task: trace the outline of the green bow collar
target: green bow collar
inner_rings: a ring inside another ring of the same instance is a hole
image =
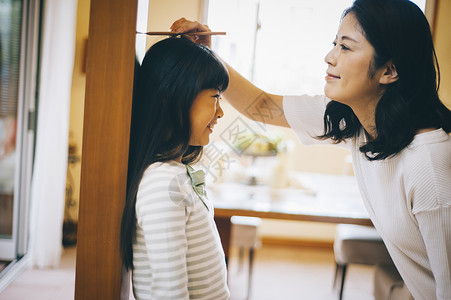
[[[187,173],[191,180],[191,184],[194,190],[208,210],[210,210],[205,202],[205,198],[207,197],[205,187],[205,172],[202,170],[197,170],[199,171],[194,170],[191,166],[187,165],[186,164]]]

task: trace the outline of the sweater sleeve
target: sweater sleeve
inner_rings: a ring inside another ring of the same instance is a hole
[[[164,180],[146,186],[144,179],[138,195],[139,199],[136,209],[138,225],[142,228],[142,231],[137,233],[137,240],[144,244],[151,271],[151,281],[141,283],[151,285],[150,290],[151,295],[149,295],[151,299],[189,299],[187,265],[187,251],[186,220],[189,214],[189,209],[190,205],[187,205],[191,196],[177,180],[173,180],[164,182]],[[139,281],[135,284],[139,287]]]
[[[311,96],[303,95],[301,96],[285,96],[283,100],[283,108],[285,116],[290,126],[295,132],[301,142],[305,145],[315,144],[320,143],[320,140],[314,138],[324,133],[323,118],[327,103],[327,98],[324,96]]]
[[[327,104],[331,101],[326,96],[322,95],[313,96],[305,95],[300,96],[284,96],[283,103],[283,108],[286,119],[291,127],[294,131],[302,144],[306,145],[321,144],[332,144],[347,148],[350,148],[349,144],[344,142],[337,144],[333,143],[331,139],[324,140],[316,138],[317,137],[324,134],[324,116]]]
[[[407,150],[412,152],[412,156],[406,162],[407,170],[407,186],[408,198],[412,206],[412,212],[417,220],[419,229],[425,245],[430,266],[436,285],[436,293],[437,299],[451,299],[451,159],[449,143],[445,144],[439,141],[435,141],[419,146],[414,145]]]
[[[443,206],[432,210],[422,211],[416,214],[416,218],[427,250],[427,253],[434,278],[436,283],[436,293],[437,299],[451,299],[451,206]]]

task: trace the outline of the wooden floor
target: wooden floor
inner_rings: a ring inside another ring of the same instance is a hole
[[[253,285],[252,293],[250,299],[255,300],[301,300],[321,300],[338,299],[336,293],[332,288],[334,269],[333,251],[329,249],[265,245],[255,253]],[[0,300],[24,300],[28,299],[41,300],[66,300],[73,299],[74,289],[76,247],[64,249],[60,268],[47,270],[32,269],[25,271],[9,286],[0,295]],[[344,291],[344,300],[373,300],[372,291],[373,271],[372,267],[356,266],[349,266],[349,272]],[[247,260],[240,271],[238,264],[237,250],[233,250],[230,257],[229,276],[229,284],[231,292],[231,300],[239,300],[246,299],[247,289]]]
[[[266,245],[256,252],[253,276],[253,285],[250,299],[255,300],[321,300],[338,299],[337,291],[332,289],[333,280],[335,272],[334,256],[332,249],[297,247],[275,246]],[[344,290],[343,300],[373,300],[373,267],[353,265],[349,267]],[[244,266],[240,271],[237,257],[238,251],[234,250],[231,256],[229,270],[229,284],[231,292],[231,300],[241,300],[246,299],[247,289],[247,261],[243,264]]]
[[[70,248],[65,248],[63,252],[61,262],[59,268],[49,269],[28,269],[18,276],[16,280],[9,285],[0,295],[0,300],[25,300],[29,299],[38,300],[65,300],[74,299],[75,269],[76,247],[72,247]]]

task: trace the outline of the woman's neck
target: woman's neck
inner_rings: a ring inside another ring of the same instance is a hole
[[[355,115],[356,115],[363,127],[366,133],[368,141],[369,140],[373,140],[377,137],[377,133],[375,121],[375,111],[372,113],[368,111],[359,111],[354,110]],[[419,134],[437,130],[437,128],[425,128],[417,130],[415,134]]]
[[[432,128],[424,128],[417,131],[416,134],[419,134],[428,132],[433,131],[438,129],[439,128],[435,128],[431,127]]]
[[[359,120],[365,131],[369,140],[373,140],[377,137],[377,133],[375,121],[375,114],[377,103],[375,100],[374,102],[372,102],[366,103],[365,107],[352,107],[354,113]]]

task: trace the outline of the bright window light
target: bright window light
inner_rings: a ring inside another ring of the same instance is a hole
[[[226,36],[217,37],[213,38],[213,49],[240,73],[259,87],[270,93],[287,94],[322,94],[325,82],[324,78],[327,66],[324,60],[325,55],[329,52],[338,29],[340,19],[343,11],[352,4],[352,0],[209,0],[207,23],[212,30],[228,31]],[[424,10],[425,0],[413,1]]]

